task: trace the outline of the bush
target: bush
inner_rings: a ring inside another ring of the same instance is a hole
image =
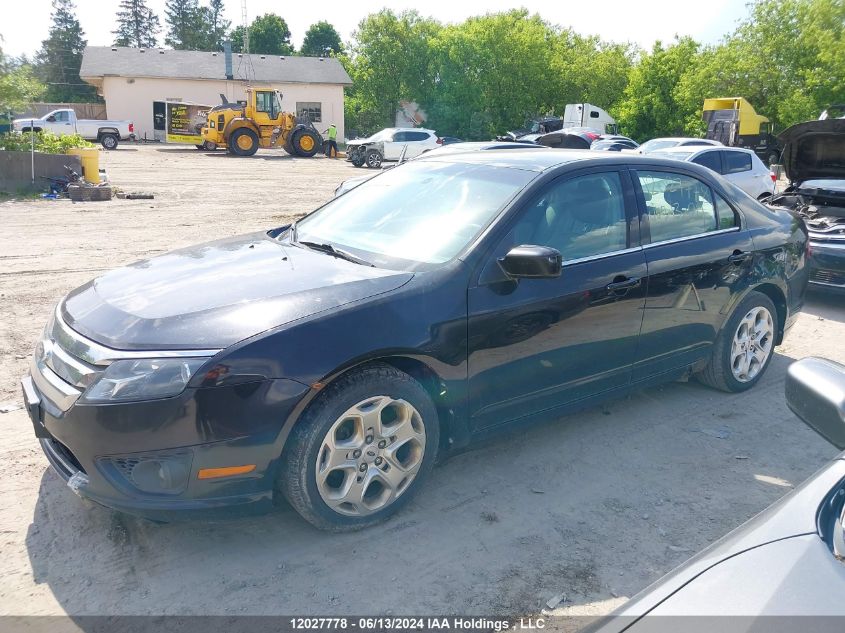
[[[95,146],[76,134],[72,135],[58,136],[48,131],[35,132],[35,151],[48,154],[65,154],[68,150],[78,148],[90,148]],[[0,136],[0,150],[13,151],[30,151],[32,146],[32,132],[18,133],[14,132]]]

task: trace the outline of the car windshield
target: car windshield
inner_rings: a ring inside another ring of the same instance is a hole
[[[392,138],[393,130],[387,129],[376,133],[367,139],[366,140],[370,142],[381,142],[390,140]]]
[[[440,162],[428,160],[407,163],[385,172],[330,202],[296,224],[296,240],[330,245],[360,253],[361,257],[379,266],[415,269],[445,262],[453,258],[494,219],[502,208],[516,193],[536,176],[535,172],[484,165]]]
[[[649,153],[654,151],[671,147],[677,146],[679,142],[672,140],[662,140],[656,139],[647,142],[641,145],[640,148],[643,153]]]
[[[650,156],[656,158],[663,158],[684,161],[688,159],[695,152],[685,152],[681,151],[677,152],[653,151],[655,152],[649,152]]]

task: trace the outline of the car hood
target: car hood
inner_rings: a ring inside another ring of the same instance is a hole
[[[411,279],[413,274],[364,266],[322,253],[279,242],[263,232],[192,246],[113,270],[71,292],[62,303],[62,315],[67,324],[86,337],[115,349],[199,349],[222,348],[272,328],[396,289]]]
[[[778,139],[782,142],[784,147],[782,160],[787,178],[795,185],[810,179],[845,179],[845,120],[839,119],[825,120],[809,121],[791,126],[778,135]]]

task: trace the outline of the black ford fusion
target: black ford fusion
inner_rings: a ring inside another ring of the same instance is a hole
[[[22,384],[34,429],[52,466],[78,495],[110,507],[160,520],[266,506],[281,495],[314,526],[334,530],[359,528],[386,518],[407,502],[429,474],[436,459],[503,428],[557,415],[631,389],[693,375],[717,389],[739,393],[758,382],[801,307],[807,280],[807,231],[798,216],[762,206],[713,172],[693,164],[637,156],[560,150],[426,156],[385,172],[330,202],[291,226],[180,250],[109,272],[70,293],[57,305]]]

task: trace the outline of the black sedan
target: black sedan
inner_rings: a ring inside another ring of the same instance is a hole
[[[546,420],[631,389],[693,375],[715,388],[738,393],[758,383],[801,306],[807,281],[805,224],[789,213],[767,209],[706,168],[687,163],[610,153],[526,149],[425,156],[384,172],[289,226],[176,251],[103,274],[61,300],[37,347],[23,390],[35,431],[50,462],[77,494],[110,507],[158,519],[267,505],[279,494],[315,526],[335,530],[359,528],[383,520],[409,501],[439,458],[495,431],[536,420]]]

